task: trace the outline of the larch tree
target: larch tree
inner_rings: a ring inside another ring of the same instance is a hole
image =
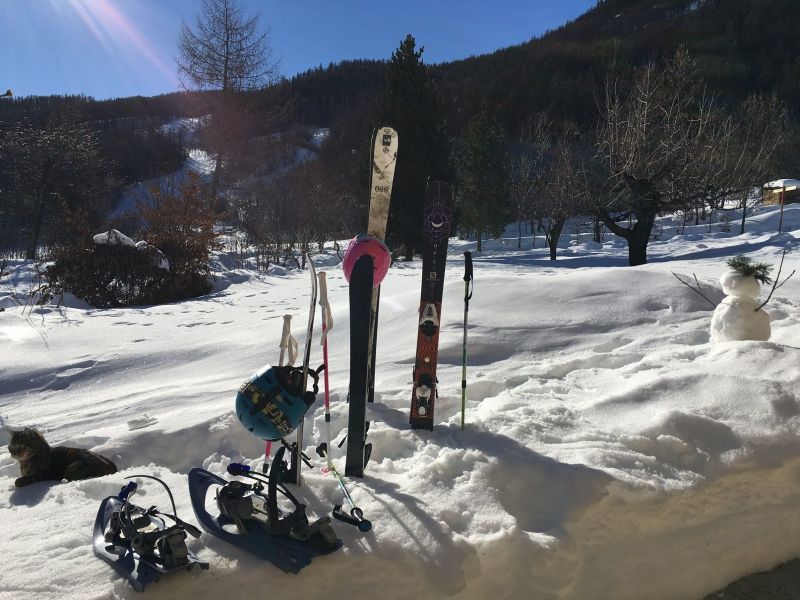
[[[221,174],[225,159],[234,144],[246,134],[247,128],[240,110],[235,107],[237,95],[241,92],[260,88],[276,79],[278,74],[278,64],[274,57],[269,38],[269,31],[259,30],[258,15],[247,17],[242,6],[233,0],[203,0],[201,11],[197,17],[195,29],[182,22],[179,38],[179,72],[188,84],[199,90],[214,90],[218,92],[210,130],[209,143],[216,154],[216,163],[212,182],[211,197],[215,200],[219,191]]]

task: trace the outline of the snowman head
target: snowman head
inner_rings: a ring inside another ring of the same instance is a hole
[[[768,274],[772,267],[765,263],[753,263],[749,257],[739,256],[726,261],[730,269],[721,276],[720,281],[725,295],[756,298],[760,291],[760,284],[768,284],[772,281]]]
[[[760,286],[757,280],[753,276],[745,275],[733,270],[728,270],[720,278],[720,282],[724,293],[729,296],[747,297],[756,298],[760,292]]]

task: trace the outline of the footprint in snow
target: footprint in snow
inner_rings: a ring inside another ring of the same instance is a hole
[[[132,419],[127,421],[127,424],[129,431],[145,428],[158,422],[158,418],[150,416],[148,413],[144,413],[141,417]]]

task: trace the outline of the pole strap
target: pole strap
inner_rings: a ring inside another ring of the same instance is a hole
[[[472,296],[474,283],[473,272],[472,254],[469,250],[464,252],[465,260],[465,272],[463,280],[469,284],[465,288],[465,302],[468,302]]]

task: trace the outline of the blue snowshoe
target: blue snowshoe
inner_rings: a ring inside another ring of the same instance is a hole
[[[136,492],[137,484],[133,481],[124,486],[118,495],[105,498],[102,502],[94,525],[93,542],[94,553],[114,567],[120,575],[125,576],[135,590],[141,592],[150,583],[158,581],[162,574],[180,570],[191,570],[196,567],[204,570],[209,568],[208,563],[202,562],[186,548],[187,532],[197,539],[201,534],[199,529],[177,518],[174,501],[170,491],[163,481],[148,475],[136,475],[125,478],[142,477],[157,480],[166,488],[172,503],[173,514],[162,513],[154,507],[144,509],[131,503],[129,498]],[[175,523],[168,527],[163,517],[167,517]]]
[[[250,484],[239,481],[228,481],[201,468],[193,468],[188,475],[191,502],[197,519],[205,531],[273,563],[284,572],[297,573],[311,562],[313,557],[331,553],[343,546],[333,530],[329,517],[324,517],[310,525],[305,513],[305,507],[282,484],[287,469],[283,457],[286,447],[280,447],[271,465],[269,476],[251,471],[248,466],[235,463],[230,464],[227,469],[229,474],[251,479],[255,482]],[[220,513],[213,517],[206,509],[205,503],[208,490],[212,486],[217,486],[216,502]],[[279,491],[295,508],[286,515],[278,507],[277,495]],[[262,494],[266,483],[267,495]]]

